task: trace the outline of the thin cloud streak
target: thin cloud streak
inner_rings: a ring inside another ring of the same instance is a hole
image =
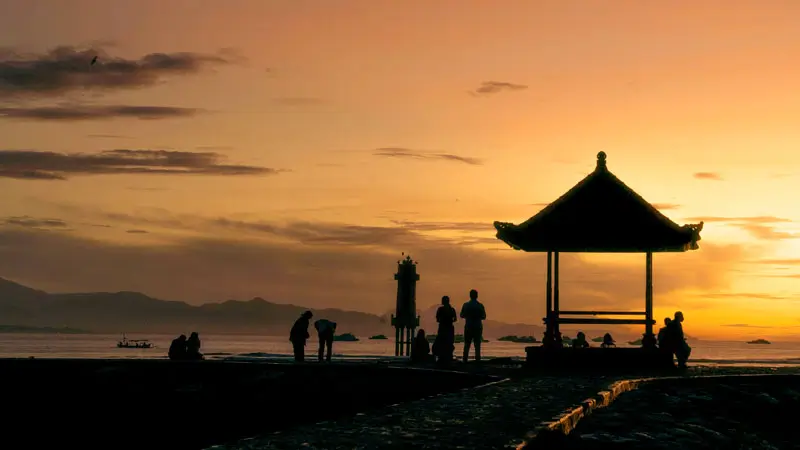
[[[500,81],[483,81],[481,85],[472,91],[469,92],[476,96],[483,96],[496,94],[507,91],[519,91],[528,89],[527,85],[513,83]]]
[[[386,147],[373,150],[373,156],[392,158],[400,158],[422,160],[435,160],[455,162],[471,165],[482,165],[483,161],[476,158],[468,157],[447,153],[431,153],[412,150],[407,148],[397,147]]]
[[[19,108],[0,108],[0,119],[13,120],[48,121],[55,121],[66,122],[73,121],[106,120],[125,118],[130,118],[142,120],[153,120],[173,118],[191,117],[203,111],[199,109],[162,106],[144,106],[122,105],[92,106],[82,105],[80,106],[43,107]],[[94,135],[91,137],[112,137],[108,135]]]
[[[256,166],[222,164],[223,156],[212,152],[196,152],[138,149],[116,149],[93,154],[76,153],[72,154],[26,150],[0,150],[0,177],[33,180],[65,180],[72,176],[133,174],[154,175],[194,175],[253,176],[275,175],[285,170]]]

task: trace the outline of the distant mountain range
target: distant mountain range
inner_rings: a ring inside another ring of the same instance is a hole
[[[136,292],[105,292],[54,294],[31,288],[0,278],[0,331],[12,332],[33,331],[33,328],[85,330],[96,333],[158,333],[175,334],[192,332],[222,334],[287,335],[294,321],[304,310],[311,309],[317,318],[326,318],[337,322],[337,333],[349,332],[361,337],[382,334],[393,337],[389,314],[382,316],[367,313],[334,309],[313,309],[295,305],[273,303],[260,298],[244,301],[229,300],[221,303],[211,303],[195,306],[182,302],[161,300]],[[535,335],[539,338],[543,331],[542,327],[522,324],[509,324],[488,320],[485,324],[485,335],[492,340],[504,335]],[[422,312],[421,327],[434,334],[436,305]]]

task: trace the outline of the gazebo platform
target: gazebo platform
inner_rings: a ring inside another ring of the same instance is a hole
[[[604,371],[653,369],[658,370],[675,368],[672,355],[659,349],[639,347],[603,348],[596,347],[584,348],[549,348],[542,346],[527,346],[526,351],[526,367],[534,369],[551,369],[585,371],[595,369],[600,369]]]

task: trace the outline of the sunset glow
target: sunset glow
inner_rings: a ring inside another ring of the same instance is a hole
[[[540,325],[545,307],[545,255],[514,252],[495,237],[492,221],[522,223],[594,170],[597,151],[608,153],[608,169],[677,224],[705,222],[699,251],[654,255],[654,302],[657,321],[682,309],[687,334],[706,338],[773,337],[777,340],[800,339],[800,183],[797,120],[800,109],[800,2],[772,2],[488,1],[251,0],[11,1],[0,17],[0,95],[0,276],[45,291],[140,291],[154,297],[198,303],[260,297],[280,303],[384,313],[393,309],[395,262],[403,251],[419,261],[418,305],[425,309],[446,294],[460,304],[475,287],[493,320]],[[561,304],[574,309],[644,309],[645,255],[562,255]],[[85,53],[99,55],[96,66],[72,68]]]

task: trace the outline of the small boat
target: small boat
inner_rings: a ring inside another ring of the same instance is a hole
[[[117,343],[117,348],[128,348],[147,349],[154,348],[154,344],[147,340],[128,340],[124,334],[123,335],[122,340]]]

